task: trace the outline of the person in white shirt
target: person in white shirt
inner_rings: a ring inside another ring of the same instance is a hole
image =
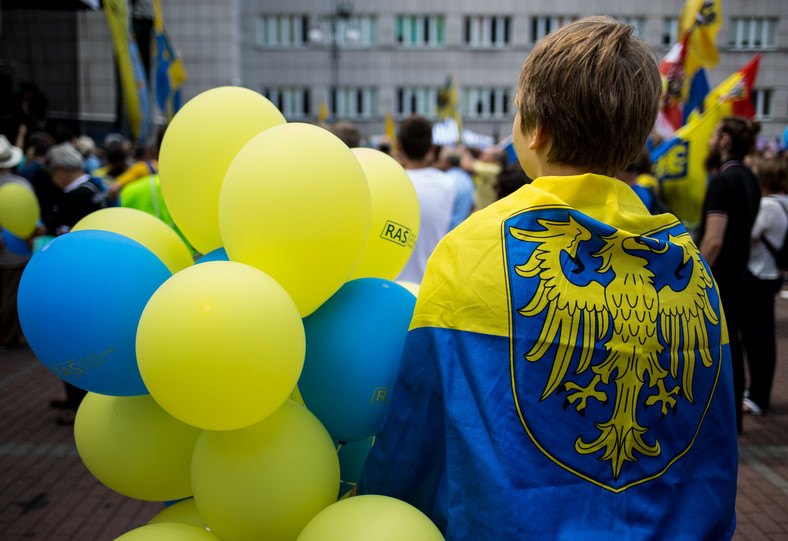
[[[743,345],[746,353],[749,376],[749,390],[743,401],[743,411],[759,416],[766,412],[770,405],[770,394],[773,381],[776,361],[775,310],[774,300],[783,283],[783,273],[778,267],[767,243],[775,250],[781,249],[788,227],[788,182],[784,165],[777,158],[762,158],[757,160],[754,167],[763,195],[751,234],[752,243],[748,263],[749,276],[746,284],[749,307],[742,330]]]
[[[420,222],[419,231],[413,252],[408,262],[396,279],[420,284],[426,267],[427,261],[440,240],[448,233],[456,195],[455,181],[448,175],[433,166],[435,147],[432,143],[432,126],[429,120],[422,116],[412,115],[401,122],[398,137],[401,153],[401,162],[414,185],[418,198],[420,209]]]

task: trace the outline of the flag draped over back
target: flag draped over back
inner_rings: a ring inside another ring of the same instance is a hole
[[[544,177],[473,214],[443,239],[429,259],[386,414],[360,479],[359,491],[401,498],[428,514],[450,539],[730,539],[735,525],[736,463],[736,430],[728,336],[711,273],[684,227],[670,214],[651,216],[632,190],[616,179],[591,175]]]
[[[462,123],[461,119],[459,98],[456,86],[456,82],[453,74],[448,74],[444,84],[439,91],[438,96],[438,115],[441,120],[448,118],[454,119],[458,130],[458,142],[462,142]]]
[[[165,30],[160,0],[154,0],[154,25],[157,62],[155,80],[155,91],[157,103],[161,111],[167,114],[170,120],[181,106],[181,86],[186,81],[187,77],[181,56],[173,47]]]
[[[683,221],[688,227],[693,228],[700,223],[703,202],[705,195],[707,174],[703,163],[708,153],[708,141],[716,125],[723,117],[735,114],[751,118],[754,114],[750,96],[759,65],[760,55],[756,55],[753,59],[710,92],[705,98],[703,113],[691,115],[689,122],[676,132],[672,138],[664,142],[652,151],[651,156],[655,175],[660,181],[664,200],[673,213]]]
[[[147,91],[147,80],[142,63],[136,41],[130,30],[127,8],[125,0],[104,0],[104,9],[107,19],[120,78],[123,98],[125,103],[126,112],[133,138],[137,140],[142,140],[148,135],[149,123],[149,103]]]

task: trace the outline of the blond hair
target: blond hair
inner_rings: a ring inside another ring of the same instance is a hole
[[[656,120],[662,86],[656,59],[647,45],[633,34],[633,27],[606,17],[588,17],[570,24],[550,34],[537,43],[521,70],[515,102],[521,116],[521,131],[533,130],[537,125],[551,137],[552,145],[547,157],[549,162],[579,167],[594,173],[614,175],[636,159]]]

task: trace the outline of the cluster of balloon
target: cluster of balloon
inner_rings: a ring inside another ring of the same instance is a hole
[[[385,410],[415,302],[413,285],[394,282],[410,256],[419,230],[418,199],[407,174],[391,157],[371,149],[350,149],[326,129],[302,123],[289,123],[267,99],[249,89],[221,86],[194,97],[176,114],[163,139],[159,163],[162,193],[175,224],[203,257],[194,262],[181,238],[158,219],[131,209],[109,208],[88,215],[70,232],[53,240],[31,258],[19,288],[20,321],[35,354],[55,375],[89,392],[78,410],[75,426],[76,446],[85,465],[106,486],[129,497],[170,503],[150,523],[120,536],[123,540],[219,539],[225,541],[269,539],[342,539],[441,539],[440,533],[422,513],[402,501],[365,495],[336,501],[357,480]]]
[[[12,252],[21,256],[30,256],[32,251],[25,240],[31,237],[36,229],[40,216],[40,208],[36,195],[29,186],[20,182],[11,181],[0,186],[0,225],[3,245]]]

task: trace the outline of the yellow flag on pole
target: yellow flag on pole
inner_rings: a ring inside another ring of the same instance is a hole
[[[123,97],[128,118],[134,139],[139,137],[143,120],[143,114],[139,99],[138,91],[131,50],[129,45],[131,39],[127,6],[125,0],[104,0],[104,7],[119,73]]]

